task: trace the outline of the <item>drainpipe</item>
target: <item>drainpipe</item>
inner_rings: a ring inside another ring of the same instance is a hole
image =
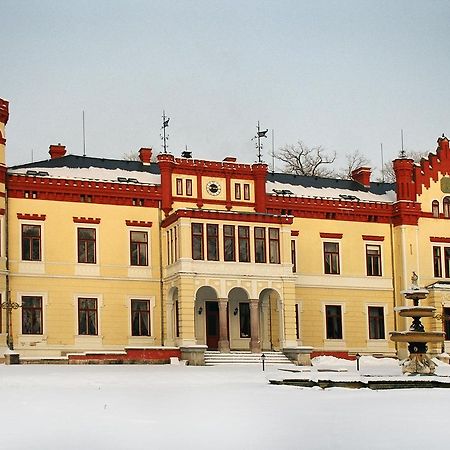
[[[395,245],[394,244],[394,240],[393,225],[391,222],[390,227],[391,252],[391,269],[393,284],[393,305],[394,327],[394,331],[398,331],[397,318],[397,316],[394,309],[397,305],[396,306],[397,285],[395,275],[395,271],[394,266],[395,268],[394,249]],[[397,355],[398,353],[398,344],[399,343],[395,342],[395,348]]]
[[[7,183],[8,177],[6,172],[5,177],[5,260],[5,267],[6,273],[5,280],[6,300],[5,298],[6,308],[6,335],[7,345],[10,350],[13,350],[13,340],[11,322],[11,303],[10,292],[9,285],[10,287],[9,272],[9,239],[8,200],[8,194]]]
[[[164,346],[164,299],[163,276],[163,266],[162,243],[162,229],[161,225],[162,221],[162,209],[161,201],[159,201],[158,216],[158,224],[159,228],[158,232],[159,236],[159,263],[160,269],[159,267],[160,289],[160,312],[161,310],[160,318],[161,340],[161,346]]]

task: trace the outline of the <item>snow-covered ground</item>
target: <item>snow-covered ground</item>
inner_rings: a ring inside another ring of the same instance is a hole
[[[448,444],[450,389],[415,389],[380,391],[335,388],[327,389],[269,385],[268,380],[288,373],[270,365],[263,373],[260,365],[197,367],[175,365],[79,366],[35,365],[8,366],[0,365],[0,419],[1,427],[0,448],[10,449],[214,449],[424,449],[446,448]],[[356,375],[353,362],[347,365],[347,376]],[[328,361],[334,371],[341,364]]]

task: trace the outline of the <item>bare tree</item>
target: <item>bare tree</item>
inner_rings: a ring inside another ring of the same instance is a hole
[[[122,159],[128,161],[140,161],[139,153],[140,152],[131,150],[132,151],[127,152],[122,155]]]
[[[274,156],[285,164],[282,172],[291,173],[299,175],[327,177],[333,175],[333,169],[326,167],[335,161],[336,157],[336,153],[329,154],[322,146],[309,147],[299,140],[296,144],[287,145],[279,149],[279,150]]]
[[[345,157],[345,166],[340,168],[339,172],[336,174],[338,178],[347,179],[352,179],[351,175],[354,170],[358,168],[363,167],[370,165],[369,159],[358,150],[351,153],[347,153]]]

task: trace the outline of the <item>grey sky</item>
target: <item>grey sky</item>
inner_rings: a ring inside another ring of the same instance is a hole
[[[171,117],[169,150],[178,156],[186,144],[196,158],[220,159],[232,155],[251,163],[257,158],[251,139],[258,119],[264,128],[275,129],[275,147],[301,139],[309,145],[321,144],[343,158],[346,153],[358,149],[370,157],[373,166],[380,166],[380,142],[384,145],[385,159],[395,158],[400,148],[400,129],[404,128],[406,149],[435,151],[437,137],[444,132],[450,136],[449,98],[450,52],[450,2],[446,1],[181,1],[82,1],[32,1],[0,0],[2,26],[0,96],[11,102],[7,138],[8,165],[29,162],[33,150],[35,160],[48,158],[48,145],[60,142],[66,145],[70,153],[82,153],[82,109],[86,111],[87,154],[91,156],[121,158],[124,153],[151,145],[158,153],[162,147],[159,137],[162,109]],[[270,138],[264,147],[266,163],[271,145]]]

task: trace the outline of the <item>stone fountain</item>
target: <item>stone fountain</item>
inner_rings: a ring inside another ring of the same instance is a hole
[[[444,341],[444,332],[426,332],[421,321],[421,317],[433,317],[435,313],[436,308],[427,306],[420,306],[419,301],[427,298],[429,291],[424,288],[420,288],[417,284],[418,278],[417,274],[413,272],[411,288],[400,292],[406,297],[404,299],[413,301],[413,306],[408,306],[396,307],[395,310],[402,317],[409,317],[413,319],[409,331],[390,332],[390,337],[393,342],[408,342],[409,357],[403,363],[402,367],[403,373],[410,374],[417,374],[426,375],[433,374],[435,370],[435,365],[427,353],[427,343],[436,343]]]

